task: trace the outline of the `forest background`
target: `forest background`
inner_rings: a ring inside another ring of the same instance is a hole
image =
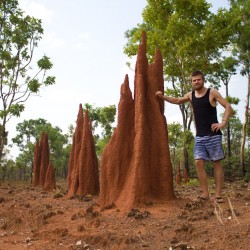
[[[3,154],[1,158],[1,179],[20,180],[30,181],[32,176],[34,145],[44,129],[49,134],[51,158],[56,169],[57,178],[66,178],[68,161],[72,136],[79,104],[83,103],[85,108],[89,109],[93,123],[97,153],[99,158],[116,125],[116,110],[120,94],[120,86],[123,81],[125,74],[129,74],[130,86],[132,90],[135,59],[142,30],[146,30],[148,38],[148,56],[150,62],[157,47],[161,49],[163,55],[166,93],[177,97],[189,90],[188,79],[189,74],[193,69],[200,68],[207,76],[207,84],[219,89],[230,101],[235,111],[224,133],[224,146],[227,157],[224,163],[226,167],[226,177],[230,179],[237,177],[249,180],[249,142],[248,119],[249,79],[249,27],[250,1],[190,1],[186,0],[166,1],[124,1],[118,3],[114,1],[94,1],[90,3],[74,0],[69,6],[66,2],[41,0],[37,1],[2,1],[4,2],[18,2],[25,13],[41,20],[42,30],[31,65],[33,70],[38,70],[35,61],[45,55],[47,65],[42,65],[46,75],[49,73],[54,81],[39,85],[39,89],[30,88],[31,94],[22,107],[10,106],[8,113],[1,102],[1,119],[10,114],[10,119],[6,124],[6,129],[2,130]],[[171,158],[175,170],[179,167],[188,169],[190,177],[195,176],[193,165],[192,152],[194,133],[191,114],[188,106],[176,106],[167,104],[165,113],[168,123]],[[2,62],[7,60],[2,53]]]

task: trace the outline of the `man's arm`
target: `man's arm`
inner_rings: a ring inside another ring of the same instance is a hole
[[[211,128],[213,131],[217,131],[225,127],[228,121],[231,114],[232,109],[231,106],[227,100],[221,96],[221,95],[217,90],[213,89],[211,93],[214,100],[215,100],[222,105],[225,109],[224,115],[221,122],[220,123],[216,123],[212,124]]]
[[[230,103],[224,98],[221,95],[217,90],[213,89],[213,92],[212,93],[215,100],[221,105],[225,108],[225,112],[223,118],[222,117],[222,122],[223,122],[227,123],[231,114],[232,110]]]
[[[185,96],[176,98],[174,97],[166,96],[165,97],[161,91],[157,91],[159,92],[156,92],[156,95],[157,97],[166,101],[173,104],[182,104],[190,101],[191,99],[191,92],[187,93]]]

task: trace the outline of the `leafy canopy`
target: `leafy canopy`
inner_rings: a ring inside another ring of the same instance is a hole
[[[1,99],[0,118],[6,121],[12,116],[19,116],[23,112],[25,107],[24,104],[31,94],[37,94],[42,86],[47,86],[55,83],[55,77],[51,76],[46,77],[46,72],[53,67],[49,57],[44,55],[37,63],[37,69],[31,77],[32,68],[31,64],[34,55],[34,51],[42,37],[43,31],[41,20],[30,16],[29,15],[25,16],[22,10],[18,6],[18,1],[12,0],[2,0],[0,3],[0,79],[0,93]]]

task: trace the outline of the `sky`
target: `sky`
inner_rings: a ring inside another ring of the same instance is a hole
[[[70,124],[75,124],[80,103],[88,103],[97,107],[102,107],[110,105],[118,105],[120,94],[120,87],[124,80],[125,74],[129,75],[130,87],[133,91],[133,83],[134,71],[126,67],[126,62],[131,61],[123,52],[126,41],[124,33],[142,22],[142,12],[147,4],[147,0],[73,0],[69,1],[55,0],[19,0],[19,5],[26,13],[42,20],[44,31],[43,38],[35,52],[35,56],[39,58],[44,55],[48,56],[54,65],[48,74],[56,77],[56,84],[42,89],[38,97],[32,97],[25,104],[25,110],[19,118],[11,118],[7,125],[10,137],[15,137],[16,125],[26,120],[42,118],[62,129],[63,133],[67,133]],[[244,112],[243,108],[247,86],[247,79],[235,76],[229,84],[229,92],[240,99],[239,116],[243,117]],[[177,106],[165,102],[165,114],[168,123],[175,121],[181,123],[181,114]],[[221,7],[228,7],[227,0],[210,0],[214,11]],[[15,147],[11,149],[12,158],[18,155]],[[221,94],[226,93],[222,87]]]

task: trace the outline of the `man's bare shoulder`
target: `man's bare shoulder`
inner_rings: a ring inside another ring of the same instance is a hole
[[[217,98],[220,97],[218,98],[222,97],[220,93],[217,89],[211,88],[210,91],[211,96],[214,98]]]
[[[188,100],[189,101],[193,100],[192,99],[192,91],[188,92],[185,96]]]

